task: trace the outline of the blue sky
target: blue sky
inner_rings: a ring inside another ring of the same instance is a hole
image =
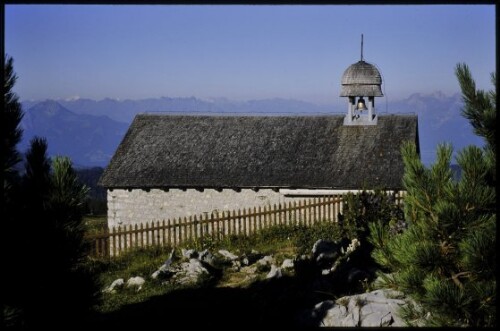
[[[303,100],[320,104],[339,103],[340,81],[343,71],[360,58],[360,34],[364,33],[364,57],[366,61],[376,64],[383,75],[385,94],[394,100],[406,97],[414,93],[431,93],[439,90],[447,94],[460,92],[454,74],[456,62],[465,62],[470,66],[479,88],[490,89],[490,73],[495,70],[495,9],[493,5],[379,5],[371,6],[299,5],[274,6],[252,5],[155,5],[143,6],[121,5],[5,5],[5,49],[14,59],[15,70],[19,77],[15,90],[22,100],[79,97],[99,100],[104,98],[137,99],[162,96],[211,98],[218,97],[241,100],[281,97]]]

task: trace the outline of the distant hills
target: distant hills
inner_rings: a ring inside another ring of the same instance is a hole
[[[75,165],[82,166],[105,166],[109,161],[127,129],[129,124],[112,120],[108,117],[74,113],[55,101],[48,100],[37,104],[25,111],[21,126],[23,130],[23,138],[19,146],[20,151],[26,152],[29,142],[35,135],[48,138],[48,155],[65,155],[70,157]]]
[[[106,166],[124,135],[135,115],[139,113],[148,112],[190,113],[205,114],[256,114],[263,115],[344,113],[345,105],[340,103],[333,106],[322,106],[298,100],[276,98],[272,99],[241,101],[233,101],[222,98],[210,100],[204,100],[196,98],[173,98],[164,97],[140,100],[121,100],[105,99],[98,101],[88,99],[66,100],[26,101],[22,103],[25,114],[21,124],[24,131],[23,139],[19,146],[21,151],[26,150],[32,137],[36,135],[48,138],[50,155],[66,155],[72,158],[73,162],[80,167]],[[470,124],[459,114],[462,105],[459,93],[449,97],[439,92],[430,95],[414,94],[403,100],[387,102],[383,99],[376,105],[378,114],[415,112],[419,117],[419,131],[422,159],[424,163],[429,164],[434,160],[436,147],[439,142],[451,142],[456,150],[470,144],[483,145],[482,140],[474,135]]]
[[[425,165],[434,162],[436,152],[436,148],[439,143],[447,142],[452,143],[454,150],[454,155],[459,150],[469,145],[484,146],[484,141],[473,133],[473,129],[469,122],[461,114],[461,109],[463,105],[460,94],[456,94],[452,96],[447,96],[439,92],[427,95],[416,93],[403,100],[393,102],[389,104],[389,113],[405,112],[413,112],[418,114],[419,136],[421,152],[421,158]],[[454,159],[451,163],[455,163]]]

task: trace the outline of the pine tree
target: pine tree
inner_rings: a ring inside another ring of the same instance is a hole
[[[2,244],[3,281],[2,288],[2,324],[8,324],[4,322],[12,316],[19,314],[18,303],[20,299],[12,285],[17,278],[13,270],[20,264],[16,255],[11,249],[23,243],[16,242],[14,234],[19,230],[17,217],[19,208],[19,185],[20,179],[16,166],[21,159],[20,153],[17,151],[16,146],[20,141],[22,134],[22,130],[20,124],[23,114],[21,110],[21,106],[16,95],[13,90],[17,77],[14,72],[13,63],[13,59],[4,54],[4,105],[0,112],[1,116],[0,120],[1,126],[0,132],[1,138],[0,149],[0,160],[2,168],[1,174],[2,188],[2,195],[0,211],[3,235]]]
[[[23,236],[18,237],[18,249],[15,263],[10,271],[14,273],[16,277],[13,284],[18,298],[17,304],[22,310],[22,316],[17,323],[23,323],[26,328],[36,327],[39,319],[34,317],[44,305],[42,298],[50,297],[45,292],[50,286],[46,279],[47,272],[51,268],[45,264],[50,258],[45,246],[53,240],[46,235],[50,232],[49,219],[47,211],[49,197],[51,192],[50,175],[50,160],[47,154],[47,141],[43,138],[35,137],[30,142],[30,146],[26,152],[25,172],[21,179],[21,189],[17,200],[19,209],[15,218],[16,233],[22,233]],[[41,270],[45,272],[36,275],[38,281],[32,282],[33,270]]]
[[[496,135],[491,113],[497,113],[493,103],[488,104],[480,91],[471,92],[470,88],[476,85],[469,81],[470,75],[466,66],[458,65],[457,75],[463,90],[465,105],[464,114],[471,122],[476,132],[487,140],[487,147],[483,150],[475,146],[469,146],[458,153],[457,162],[462,170],[461,178],[454,181],[450,168],[452,149],[450,144],[440,144],[437,149],[437,160],[429,169],[421,163],[415,144],[409,143],[403,144],[402,152],[405,169],[403,184],[407,192],[404,202],[408,228],[400,234],[390,235],[387,227],[380,223],[371,226],[370,240],[376,249],[373,253],[374,260],[393,272],[386,285],[401,290],[414,298],[431,316],[427,323],[440,326],[496,326],[496,320],[496,193],[492,178],[495,152],[494,141],[489,141]]]
[[[84,237],[83,210],[88,191],[88,188],[79,182],[69,157],[55,157],[52,163],[52,172],[50,178],[50,185],[51,189],[46,208],[47,218],[46,229],[44,233],[44,239],[48,241],[44,246],[45,254],[50,257],[45,258],[44,265],[48,269],[46,281],[53,285],[49,294],[53,298],[47,308],[42,310],[46,315],[41,316],[45,318],[51,311],[58,311],[59,318],[55,321],[51,319],[47,321],[51,324],[56,323],[61,326],[70,326],[76,320],[82,321],[87,318],[91,308],[98,298],[99,288],[96,277],[86,265],[85,260],[88,249]],[[71,291],[66,290],[71,287]]]
[[[4,201],[10,200],[9,192],[15,180],[17,173],[14,168],[21,159],[20,155],[15,146],[21,141],[22,130],[19,126],[23,115],[17,95],[13,92],[13,88],[17,79],[13,67],[13,58],[4,55],[4,105],[2,111],[1,123],[2,127],[0,131],[2,138],[0,155],[2,159],[2,169],[4,196]]]
[[[51,162],[47,155],[47,141],[42,138],[34,138],[26,155],[25,173],[22,184],[23,197],[18,220],[18,230],[25,235],[19,241],[20,247],[13,270],[16,277],[12,277],[17,297],[15,305],[23,310],[16,326],[23,325],[29,328],[39,328],[47,326],[67,327],[76,321],[81,324],[89,315],[92,305],[97,302],[99,289],[97,279],[85,263],[87,248],[84,239],[84,227],[82,222],[83,210],[88,188],[79,182],[69,157],[57,157]]]
[[[462,115],[470,121],[475,133],[479,136],[484,138],[487,144],[487,147],[494,151],[496,150],[496,132],[495,128],[496,124],[496,73],[491,73],[491,82],[494,88],[488,92],[481,90],[476,90],[476,85],[469,68],[465,63],[460,63],[456,65],[455,72],[462,91],[462,97],[464,104],[462,111]]]
[[[3,179],[2,220],[5,225],[4,230],[2,269],[2,327],[10,327],[34,329],[70,327],[81,326],[98,299],[99,287],[96,277],[85,263],[86,255],[86,245],[83,238],[84,230],[82,222],[83,208],[88,189],[78,181],[70,160],[63,157],[56,157],[52,163],[47,154],[48,145],[46,139],[37,137],[31,140],[26,156],[25,171],[21,177],[15,167],[21,158],[15,146],[20,141],[22,130],[18,127],[23,115],[17,97],[12,91],[16,78],[12,66],[13,59],[9,58],[5,61],[4,84],[4,107],[2,111],[2,175]]]
[[[85,257],[86,249],[85,243],[83,239],[84,234],[83,215],[84,204],[88,192],[88,188],[79,182],[77,178],[71,162],[68,157],[57,157],[52,161],[51,188],[51,193],[48,201],[47,210],[49,217],[51,232],[47,234],[52,240],[48,243],[47,248],[51,255],[52,268],[56,270],[71,270],[74,266],[83,262]]]
[[[25,205],[30,209],[26,211],[30,214],[29,218],[33,217],[37,218],[44,210],[48,202],[48,198],[50,194],[50,160],[47,155],[48,144],[46,138],[34,137],[30,142],[30,147],[26,154],[25,173],[22,180],[24,198],[23,198]]]
[[[476,85],[469,68],[465,63],[460,63],[456,65],[455,72],[462,91],[462,97],[464,104],[462,111],[462,115],[470,121],[475,133],[479,136],[484,138],[486,142],[485,151],[486,155],[486,159],[489,164],[490,170],[488,179],[494,187],[496,184],[496,130],[496,121],[497,117],[496,100],[496,74],[492,73],[490,78],[494,89],[487,92],[480,90],[476,90]]]

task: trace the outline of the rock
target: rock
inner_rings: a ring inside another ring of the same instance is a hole
[[[197,258],[198,256],[198,252],[197,252],[193,249],[186,249],[182,248],[181,251],[182,256],[188,259]]]
[[[258,252],[254,250],[252,250],[251,253],[247,254],[243,254],[240,259],[243,265],[248,266],[253,264],[263,257],[263,255]]]
[[[289,269],[294,268],[294,263],[292,259],[285,259],[282,264],[281,267],[281,269]]]
[[[172,250],[168,258],[162,266],[151,275],[151,278],[156,279],[165,279],[171,277],[174,272],[171,266],[173,261],[174,255],[174,250]]]
[[[215,266],[216,260],[213,254],[212,254],[206,249],[201,252],[199,252],[198,257],[199,260],[213,267]]]
[[[237,256],[226,250],[219,250],[218,253],[230,261],[233,261],[238,259],[238,256]]]
[[[396,291],[383,289],[352,296],[348,296],[337,299],[335,303],[330,300],[319,303],[307,314],[313,321],[320,317],[324,317],[319,322],[320,326],[339,327],[345,327],[349,326],[362,327],[369,327],[394,326],[398,327],[405,326],[404,322],[398,314],[400,307],[407,305],[406,300],[392,298],[394,297],[401,297],[402,293]]]
[[[360,241],[356,238],[354,238],[348,246],[345,253],[347,254],[351,254],[354,251],[361,245]],[[343,251],[343,248],[342,249]]]
[[[173,273],[170,264],[163,264],[159,269],[154,272],[151,276],[154,279],[165,279],[172,275]]]
[[[277,278],[281,278],[282,276],[281,269],[275,265],[273,264],[272,263],[270,272],[266,275],[266,279]]]
[[[202,274],[209,274],[208,270],[204,267],[200,261],[196,259],[190,259],[189,262],[180,263],[180,267],[176,274],[172,277],[175,281],[182,284],[195,283],[197,282]]]
[[[340,245],[334,242],[320,239],[321,240],[316,241],[312,248],[312,252],[313,258],[318,264],[323,265],[327,263],[333,263],[340,255]]]
[[[273,263],[274,261],[273,257],[271,256],[264,256],[256,262],[257,264],[262,265],[269,265]]]
[[[144,278],[143,278],[139,276],[135,277],[132,277],[128,279],[127,284],[127,288],[136,287],[138,292],[140,290],[141,290],[143,285],[145,282]]]
[[[336,305],[334,301],[330,300],[325,300],[315,305],[313,309],[311,311],[307,312],[304,313],[301,319],[306,321],[311,320],[318,320],[319,317],[325,316],[326,313],[334,307],[340,308],[343,306]],[[345,306],[344,309],[345,311]]]
[[[185,270],[187,274],[195,274],[208,273],[207,269],[201,264],[199,260],[194,259],[190,259],[189,262],[190,263],[184,264],[184,270]]]
[[[115,293],[117,288],[122,288],[124,284],[124,280],[123,278],[119,278],[119,279],[114,280],[109,287],[103,290],[103,292],[108,293]]]
[[[169,256],[165,262],[164,264],[166,267],[166,268],[170,267],[171,263],[172,264],[174,257],[174,251],[175,251],[173,248],[172,250],[169,255]]]
[[[313,245],[311,252],[313,256],[317,256],[321,253],[327,251],[335,251],[337,248],[335,244],[333,242],[324,240],[322,239],[318,239]]]
[[[151,273],[151,278],[154,279],[158,279],[161,274],[161,271],[160,270],[156,270],[155,273],[154,271],[152,275]]]
[[[246,266],[241,268],[240,271],[241,272],[246,274],[253,275],[257,273],[257,267],[254,265],[250,265],[252,266]]]
[[[250,265],[250,261],[249,261],[248,257],[244,256],[246,257],[244,257],[241,259],[241,263],[246,266],[249,266]]]
[[[236,260],[232,261],[232,269],[235,271],[239,271],[241,267],[241,262],[239,260]]]

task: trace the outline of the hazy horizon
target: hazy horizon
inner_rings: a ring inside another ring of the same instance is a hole
[[[30,102],[28,103],[37,102],[41,102],[49,100],[58,101],[65,101],[90,100],[98,102],[107,100],[111,100],[120,102],[129,101],[140,101],[144,100],[168,98],[175,99],[175,98],[186,99],[194,98],[203,101],[216,101],[225,100],[229,102],[242,102],[268,100],[287,100],[304,102],[319,106],[328,106],[332,105],[334,106],[347,104],[346,98],[341,97],[328,103],[323,103],[311,101],[290,97],[273,97],[263,98],[243,99],[229,98],[224,96],[208,97],[199,97],[194,95],[184,96],[162,95],[164,96],[153,96],[133,99],[131,98],[119,98],[105,97],[97,99],[75,96],[64,98],[52,98],[30,99],[20,99],[20,103]],[[414,92],[410,94],[401,96],[400,98],[391,98],[391,102],[398,102],[403,101],[415,95],[430,96],[453,97],[457,95],[461,95],[461,92],[457,91],[453,93],[445,93],[439,90],[426,93]],[[385,104],[385,96],[376,99],[378,107]]]

